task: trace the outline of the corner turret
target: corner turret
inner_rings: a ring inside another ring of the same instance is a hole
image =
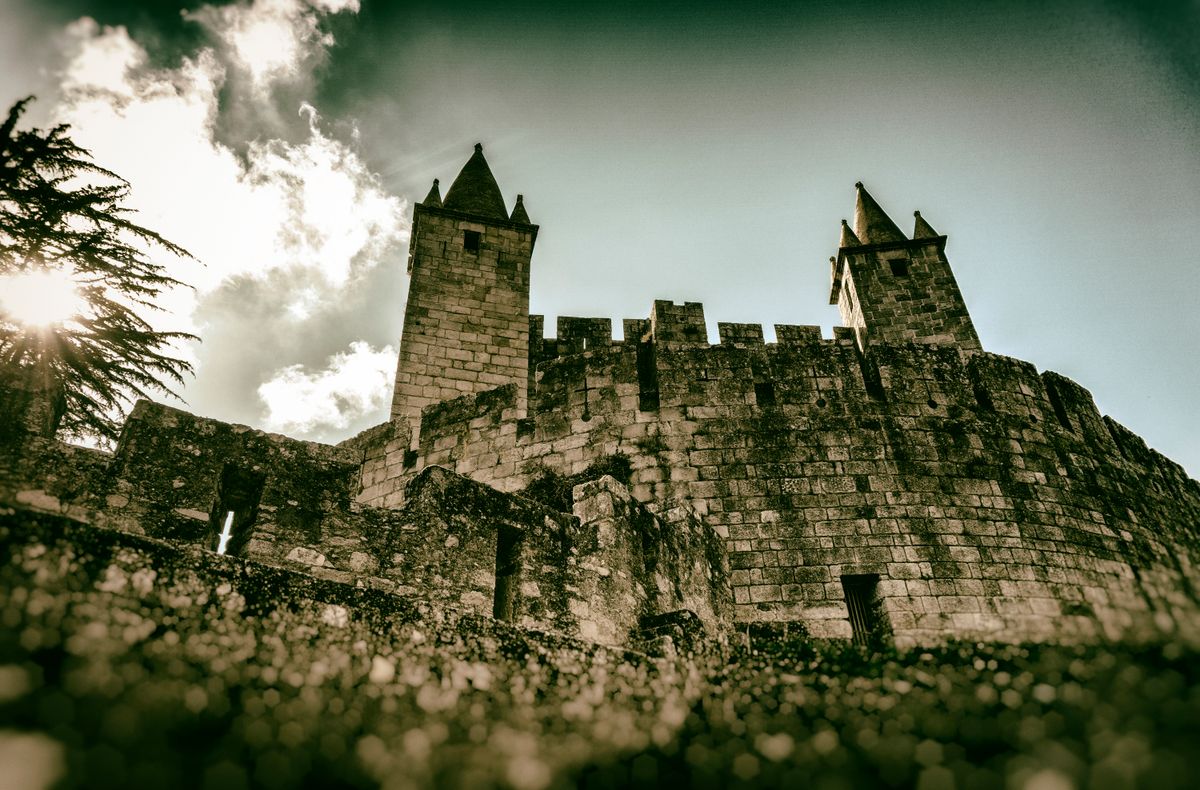
[[[914,240],[923,239],[938,239],[938,234],[921,215],[920,211],[914,211],[915,219],[913,237]]]
[[[851,228],[846,219],[841,219],[841,234],[839,247],[842,248],[862,246],[862,242]]]
[[[532,224],[524,206],[522,194],[517,194],[516,202],[511,217],[511,221],[527,224]]]
[[[442,207],[442,201],[439,188],[439,179],[435,178],[430,190],[422,204],[427,207]]]
[[[910,343],[953,345],[964,351],[981,351],[980,342],[944,251],[946,236],[937,234],[917,211],[913,239],[908,239],[860,182],[856,184],[855,229],[842,220],[838,254],[833,260],[830,304],[838,305],[844,325],[853,330],[859,347],[864,350],[873,342]]]

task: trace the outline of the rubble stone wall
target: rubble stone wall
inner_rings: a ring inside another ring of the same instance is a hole
[[[578,488],[573,515],[494,488],[434,465],[408,479],[403,508],[378,508],[351,502],[351,484],[358,477],[358,446],[331,448],[203,418],[155,403],[139,402],[129,419],[114,454],[57,443],[37,435],[23,436],[20,452],[6,452],[0,505],[66,516],[97,526],[158,539],[181,548],[215,554],[220,546],[230,555],[332,581],[401,594],[538,629],[619,645],[636,641],[644,620],[688,608],[714,637],[727,633],[731,624],[728,576],[719,545],[709,529],[683,507],[672,513],[669,526],[648,511],[611,477]],[[239,475],[258,488],[240,499],[223,490],[239,484]],[[228,509],[236,512],[230,541],[222,547],[220,536]],[[390,431],[369,434],[374,441],[390,441]]]

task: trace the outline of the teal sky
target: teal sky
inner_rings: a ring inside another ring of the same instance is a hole
[[[237,152],[266,137],[295,142],[307,133],[295,110],[303,100],[316,107],[325,134],[352,148],[389,194],[415,203],[438,176],[446,187],[479,140],[510,206],[519,191],[540,231],[534,260],[531,309],[547,315],[645,317],[654,298],[703,301],[713,334],[717,321],[835,325],[837,314],[828,304],[828,257],[835,252],[839,220],[852,214],[855,182],[861,180],[906,232],[915,208],[948,239],[948,254],[985,348],[1061,372],[1091,390],[1100,408],[1196,475],[1200,474],[1200,419],[1197,415],[1200,264],[1194,246],[1200,203],[1200,8],[1194,3],[809,3],[756,5],[676,3],[547,4],[380,3],[363,0],[359,9],[319,18],[334,41],[306,65],[305,76],[270,94],[278,113],[265,117],[225,86],[214,137]],[[254,390],[282,364],[316,368],[353,341],[395,346],[402,318],[404,246],[401,242],[353,288],[303,326],[283,326],[265,309],[246,315],[255,288],[232,281],[198,310],[206,325],[200,378],[185,394],[193,411],[258,424],[263,411]],[[103,25],[122,25],[162,69],[206,44],[205,32],[177,12],[184,3],[4,2],[5,13],[24,34],[9,33],[1,99],[38,91],[53,109],[56,32],[85,14]],[[366,408],[342,429],[314,429],[315,438],[336,439],[384,417]],[[265,349],[246,349],[246,334],[276,337]]]

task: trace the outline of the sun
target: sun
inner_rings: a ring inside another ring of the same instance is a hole
[[[69,271],[44,269],[0,276],[0,312],[16,322],[31,326],[45,327],[62,323],[83,312],[87,305]]]

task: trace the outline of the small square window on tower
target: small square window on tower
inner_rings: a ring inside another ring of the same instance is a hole
[[[479,231],[464,230],[463,243],[464,250],[468,252],[477,253],[480,248],[481,235]]]
[[[892,275],[898,277],[904,277],[908,276],[908,260],[905,258],[895,258],[888,261]]]
[[[763,381],[754,383],[754,387],[756,402],[758,406],[774,405],[776,401],[775,398],[775,389],[772,382]]]

